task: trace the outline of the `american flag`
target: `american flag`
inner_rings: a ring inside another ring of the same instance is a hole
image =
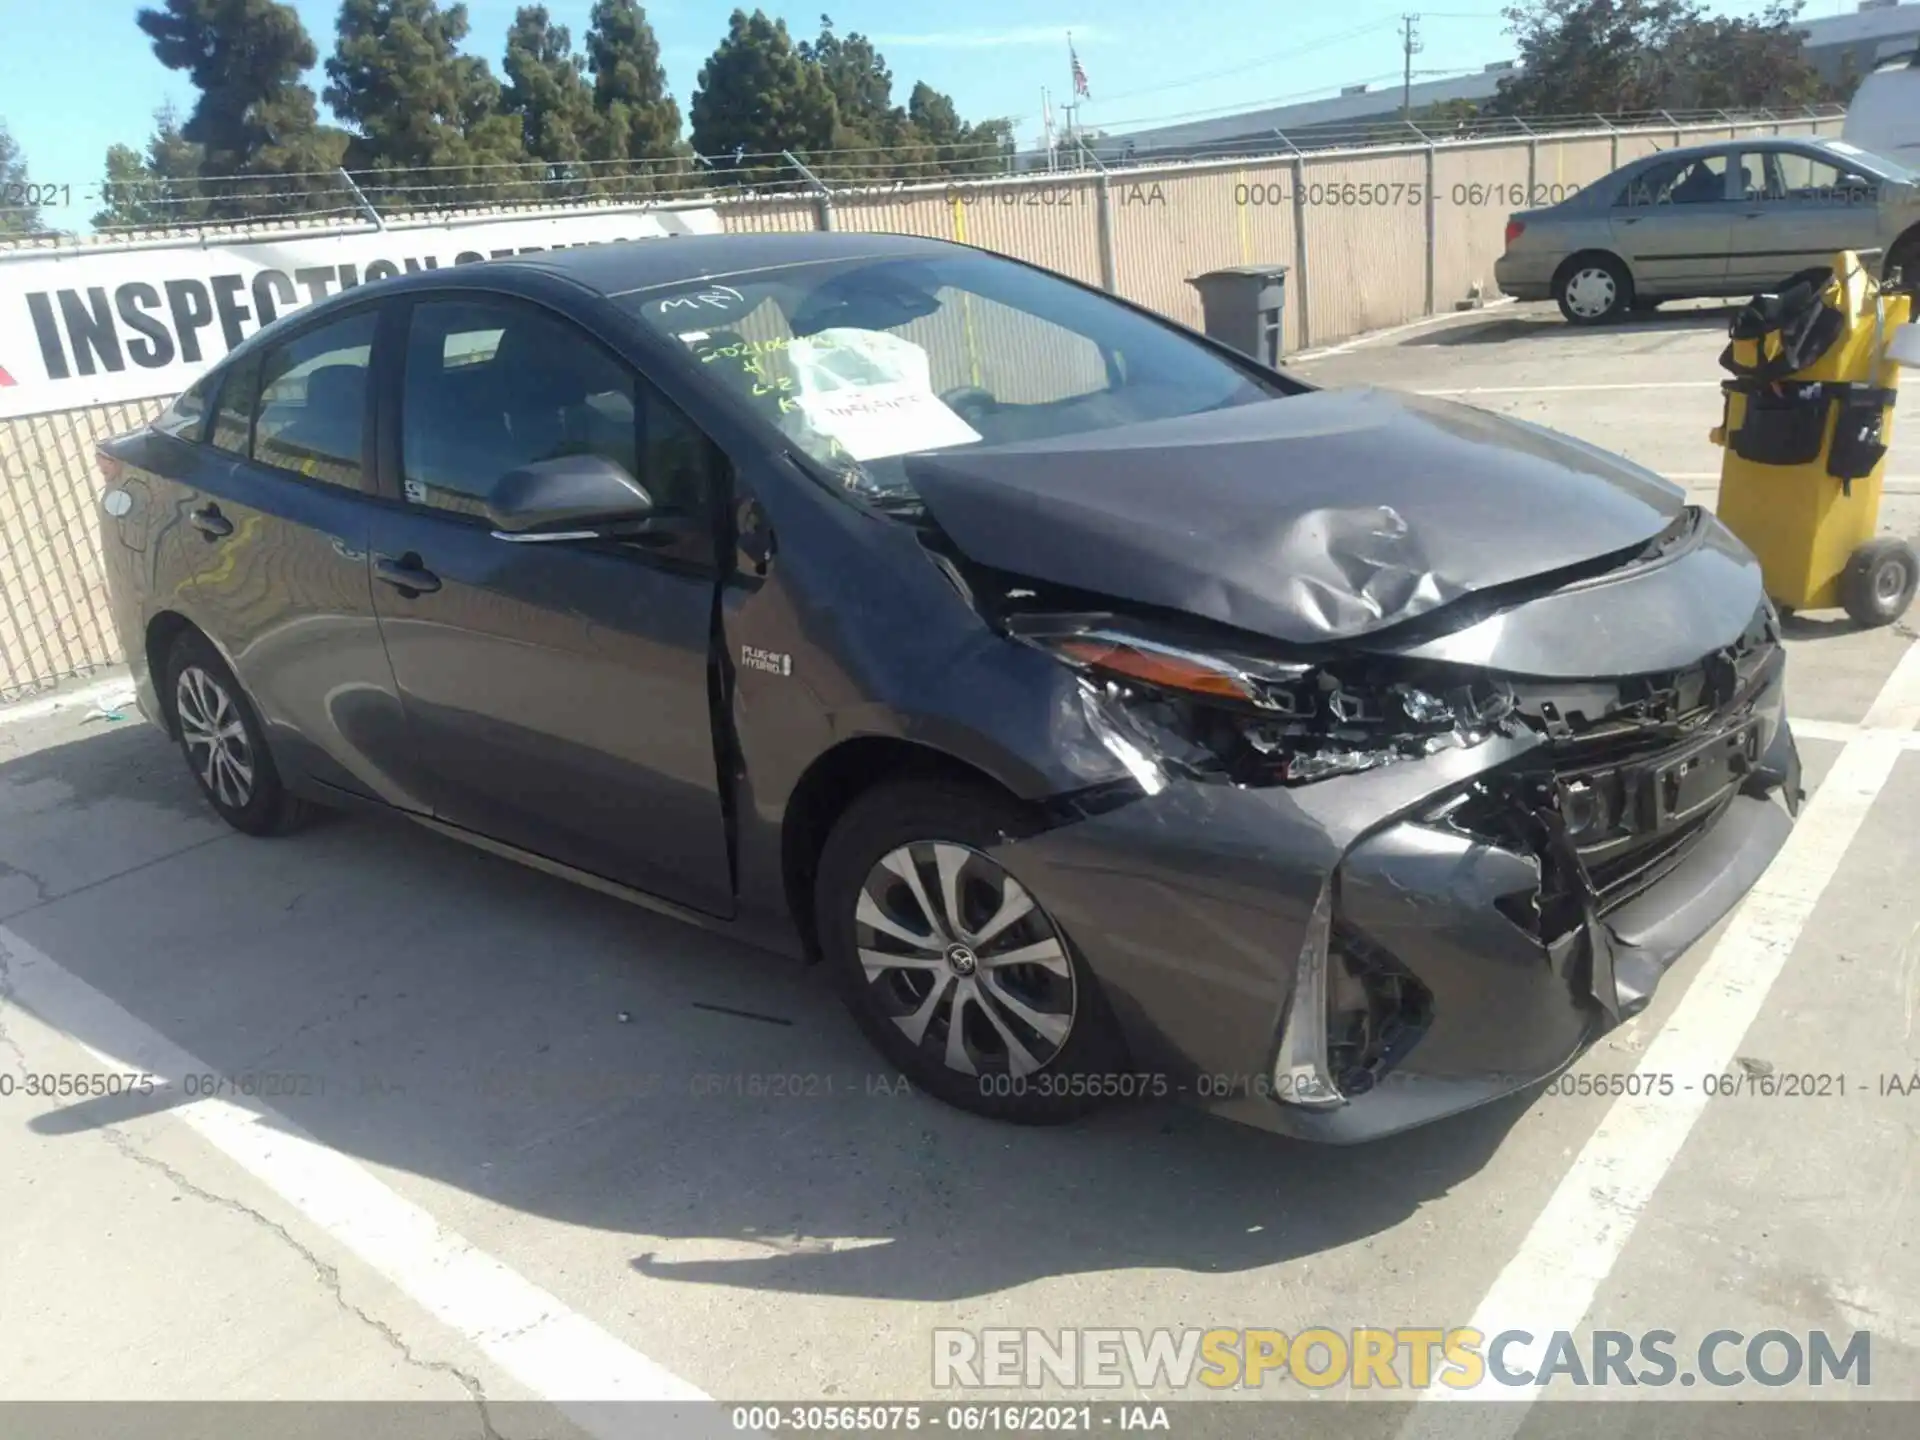
[[[1074,49],[1069,34],[1069,44],[1073,90],[1076,95],[1090,99],[1087,77]]]

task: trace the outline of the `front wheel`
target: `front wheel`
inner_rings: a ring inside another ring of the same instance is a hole
[[[1618,319],[1633,307],[1634,299],[1631,279],[1621,262],[1609,256],[1590,256],[1568,265],[1556,279],[1554,287],[1555,298],[1565,319],[1575,325],[1596,325]]]
[[[1050,1124],[1072,1120],[1125,1091],[1119,1072],[1125,1054],[1097,981],[1044,904],[990,854],[1005,835],[1022,832],[1018,808],[983,787],[943,781],[911,781],[882,786],[857,800],[837,823],[821,855],[815,900],[822,949],[848,1007],[868,1038],[915,1086],[958,1108],[1017,1123]]]

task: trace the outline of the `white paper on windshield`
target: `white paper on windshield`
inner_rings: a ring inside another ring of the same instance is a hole
[[[833,440],[852,460],[863,461],[977,442],[983,437],[933,392],[930,360],[924,348],[894,334],[849,328],[833,328],[794,341],[787,355],[799,388],[796,402],[813,430]]]
[[[854,460],[863,461],[976,442],[982,437],[935,394],[906,383],[891,383],[804,394],[797,401],[814,430],[834,440]]]

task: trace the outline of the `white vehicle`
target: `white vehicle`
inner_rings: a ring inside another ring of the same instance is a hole
[[[1920,47],[1912,52],[1885,62],[1861,82],[1850,103],[1842,131],[1843,141],[1898,162],[1909,169],[1920,169]]]

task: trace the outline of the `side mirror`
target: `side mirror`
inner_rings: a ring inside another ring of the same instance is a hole
[[[487,512],[497,538],[514,541],[546,541],[591,538],[646,521],[655,512],[652,497],[621,465],[602,456],[592,454],[552,458],[509,472],[498,481],[487,499]]]

